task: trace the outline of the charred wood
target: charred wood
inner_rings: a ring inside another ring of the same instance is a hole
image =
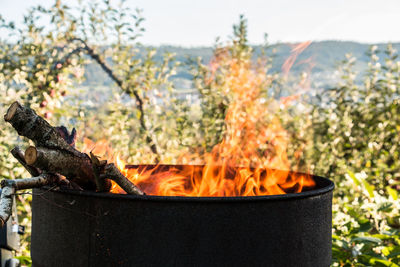
[[[60,135],[70,146],[75,147],[76,139],[77,135],[76,130],[77,129],[73,128],[70,134],[68,130],[65,126],[57,126],[59,127],[55,127],[58,132]]]

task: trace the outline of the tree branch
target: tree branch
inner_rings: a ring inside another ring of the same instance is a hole
[[[133,90],[128,90],[124,85],[123,81],[115,75],[110,67],[108,67],[104,60],[82,39],[78,38],[72,38],[71,41],[77,41],[81,42],[90,57],[98,63],[106,74],[118,85],[122,91],[127,92],[132,92],[135,98],[137,103],[137,107],[140,113],[139,119],[141,127],[146,133],[146,141],[150,146],[153,153],[157,155],[157,159],[159,156],[156,146],[152,138],[149,133],[145,123],[144,112],[144,103],[137,90],[131,89]]]

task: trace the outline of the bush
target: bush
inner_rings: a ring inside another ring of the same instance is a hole
[[[355,84],[356,74],[351,70],[356,60],[349,54],[340,66],[343,82],[336,87],[325,91],[316,96],[318,104],[314,105],[312,113],[312,133],[313,147],[310,156],[314,173],[330,176],[336,183],[334,202],[334,237],[333,248],[335,264],[339,266],[353,266],[359,264],[378,266],[398,266],[400,262],[399,232],[400,226],[399,200],[396,192],[400,189],[400,172],[398,159],[400,106],[398,98],[399,94],[399,70],[400,62],[396,62],[397,55],[390,44],[385,52],[386,56],[383,64],[379,63],[378,52],[373,45],[368,53],[371,59],[368,70],[365,72],[364,85]]]
[[[296,81],[271,71],[271,57],[264,53],[258,56],[247,42],[246,20],[242,17],[234,29],[233,37],[227,45],[216,44],[210,65],[199,59],[188,62],[192,68],[193,86],[200,96],[199,103],[193,104],[177,97],[179,91],[170,80],[180,62],[176,62],[172,54],[165,54],[161,61],[155,60],[155,49],[149,49],[145,55],[140,54],[137,39],[143,32],[140,10],[132,11],[122,5],[112,6],[109,1],[91,1],[74,10],[58,1],[51,8],[35,7],[30,10],[21,29],[1,19],[1,27],[10,31],[17,42],[2,42],[0,53],[0,110],[2,114],[12,101],[18,100],[32,107],[54,124],[63,124],[76,127],[80,135],[78,146],[82,146],[83,135],[97,141],[104,138],[130,163],[149,163],[159,160],[165,163],[186,163],[194,159],[183,155],[198,155],[211,150],[229,130],[225,120],[229,105],[237,100],[244,88],[252,88],[256,93],[253,98],[264,102],[259,115],[265,125],[272,121],[283,125],[291,142],[287,150],[292,168],[303,170],[309,166],[313,173],[332,178],[336,184],[333,209],[333,266],[400,266],[400,223],[398,190],[400,185],[399,151],[400,111],[399,102],[400,64],[392,47],[388,46],[384,61],[379,59],[380,52],[373,46],[369,53],[371,60],[362,85],[357,84],[352,69],[355,59],[349,56],[339,65],[344,80],[335,87],[313,95],[308,93],[287,98],[281,98],[291,94],[291,87]],[[21,177],[28,174],[9,156],[9,150],[22,142],[3,120],[0,125],[0,176],[7,178]],[[96,63],[113,82],[113,86],[90,88],[79,86],[88,62]],[[27,226],[30,219],[30,195],[18,195],[20,217]],[[22,244],[21,258],[29,264],[29,235]],[[260,152],[274,148],[271,142],[260,148]]]

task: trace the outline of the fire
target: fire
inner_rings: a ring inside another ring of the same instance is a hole
[[[310,76],[311,72],[315,65],[313,57],[309,57],[308,59],[302,60],[297,63],[298,65],[302,65],[302,64],[307,66],[306,71],[303,75],[302,79],[298,85],[299,89],[297,93],[280,99],[280,103],[285,107],[289,105],[292,101],[296,100],[303,94],[309,91],[311,87],[309,76]],[[307,41],[298,44],[293,47],[291,51],[291,55],[286,59],[281,68],[285,78],[287,77],[293,65],[297,58],[311,43],[311,41]]]
[[[270,111],[262,90],[269,82],[262,66],[253,64],[250,59],[240,59],[230,58],[222,54],[212,60],[211,76],[222,66],[227,67],[226,80],[222,91],[230,100],[225,119],[226,131],[222,142],[213,147],[212,151],[203,155],[182,155],[181,159],[202,159],[202,165],[184,165],[170,166],[161,164],[153,166],[140,166],[128,167],[117,155],[114,159],[112,151],[105,140],[95,143],[85,138],[85,150],[90,151],[94,149],[93,153],[102,156],[116,164],[123,174],[148,195],[177,196],[249,196],[270,195],[300,192],[306,187],[311,187],[315,184],[311,175],[291,172],[291,166],[287,153],[289,142],[289,135],[282,126],[278,118]],[[112,193],[125,193],[114,182],[112,188]],[[294,50],[296,56],[309,44],[305,44]],[[287,67],[292,65],[293,59],[286,63]],[[279,106],[279,101],[275,101],[272,105]]]
[[[291,55],[286,59],[282,66],[282,72],[283,72],[285,76],[287,76],[289,72],[297,58],[311,43],[311,41],[305,41],[294,46],[291,51]]]

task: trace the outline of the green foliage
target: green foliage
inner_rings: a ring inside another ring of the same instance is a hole
[[[360,85],[355,82],[356,74],[352,69],[356,61],[350,54],[340,65],[343,82],[336,87],[325,91],[321,94],[316,96],[318,104],[314,105],[312,111],[312,134],[313,147],[310,156],[314,173],[330,176],[336,183],[334,203],[334,236],[333,249],[335,263],[341,266],[356,266],[360,265],[379,266],[396,266],[400,264],[399,250],[400,218],[398,193],[400,182],[400,173],[398,156],[399,142],[400,105],[398,101],[399,91],[399,70],[400,62],[396,61],[397,55],[390,44],[385,51],[384,65],[379,63],[377,47],[373,46],[368,53],[370,57],[370,63],[364,79],[364,83]]]
[[[302,168],[310,167],[312,172],[333,179],[336,184],[333,209],[333,266],[400,266],[399,166],[400,122],[399,90],[400,65],[393,47],[389,46],[384,59],[380,59],[376,47],[372,47],[363,85],[359,83],[353,67],[359,68],[358,61],[349,55],[339,66],[343,80],[340,84],[313,96],[306,94],[301,101],[284,99],[299,88],[292,86],[300,81],[284,77],[270,70],[275,70],[269,56],[272,47],[267,47],[261,52],[247,43],[247,21],[241,16],[238,24],[233,27],[233,38],[226,44],[216,44],[209,63],[200,58],[190,61],[194,89],[199,95],[199,101],[186,101],[171,81],[181,64],[175,60],[174,55],[142,47],[136,40],[144,32],[140,10],[129,10],[123,2],[115,6],[108,1],[79,1],[79,5],[65,5],[59,0],[51,8],[35,7],[29,11],[21,28],[0,18],[0,27],[8,30],[15,41],[2,41],[0,53],[0,113],[4,114],[10,103],[17,100],[29,105],[54,124],[63,124],[69,127],[76,127],[80,135],[78,146],[82,147],[82,136],[95,140],[106,139],[120,156],[131,163],[151,163],[158,159],[165,163],[185,162],[181,155],[208,151],[221,140],[226,129],[225,117],[229,104],[233,102],[232,73],[237,66],[262,75],[262,82],[258,83],[260,101],[265,101],[265,114],[276,116],[288,132],[291,145],[288,149],[292,166]],[[0,175],[5,178],[23,177],[27,174],[8,153],[16,145],[27,144],[27,140],[21,140],[10,127],[1,120],[0,125]],[[97,66],[97,72],[109,78],[108,87],[81,87],[87,66]],[[29,225],[31,195],[20,195],[18,208],[23,225]],[[23,241],[20,259],[29,266],[29,234]],[[301,84],[307,79],[305,73],[300,79]],[[333,44],[330,50],[336,50]]]
[[[400,204],[398,199],[397,192],[390,187],[382,194],[378,193],[367,180],[369,180],[365,172],[355,174],[350,171],[348,171],[343,182],[341,182],[339,190],[347,189],[348,191],[344,198],[339,197],[335,198],[333,208],[334,212],[333,216],[334,220],[333,241],[333,259],[336,266],[399,266],[400,262]]]
[[[363,85],[354,83],[355,73],[351,70],[356,60],[350,56],[341,64],[343,83],[337,87],[327,90],[317,97],[321,105],[315,105],[313,112],[314,137],[315,151],[323,155],[315,164],[315,173],[328,173],[342,177],[348,169],[355,171],[363,170],[374,180],[370,183],[381,190],[388,185],[395,186],[400,184],[399,177],[400,177],[398,156],[400,132],[400,107],[398,99],[399,91],[399,62],[395,61],[397,57],[392,47],[388,46],[386,53],[385,64],[381,65],[378,61],[376,47],[372,47],[370,52],[371,60]]]
[[[10,150],[17,145],[23,145],[20,138],[16,136],[14,131],[2,120],[0,122],[0,175],[2,178],[13,179],[24,177],[29,177],[28,174],[10,154]],[[29,255],[30,245],[30,233],[31,229],[30,221],[31,211],[30,207],[31,195],[17,195],[18,203],[17,207],[19,215],[20,223],[26,226],[26,234],[22,238],[22,245],[20,253],[24,255]],[[2,100],[0,104],[0,113],[5,114],[8,107],[11,103],[17,99],[22,100],[21,95],[24,93],[11,88],[8,88],[4,85],[6,84],[4,75],[0,72],[0,99]],[[24,144],[28,144],[25,141]]]

